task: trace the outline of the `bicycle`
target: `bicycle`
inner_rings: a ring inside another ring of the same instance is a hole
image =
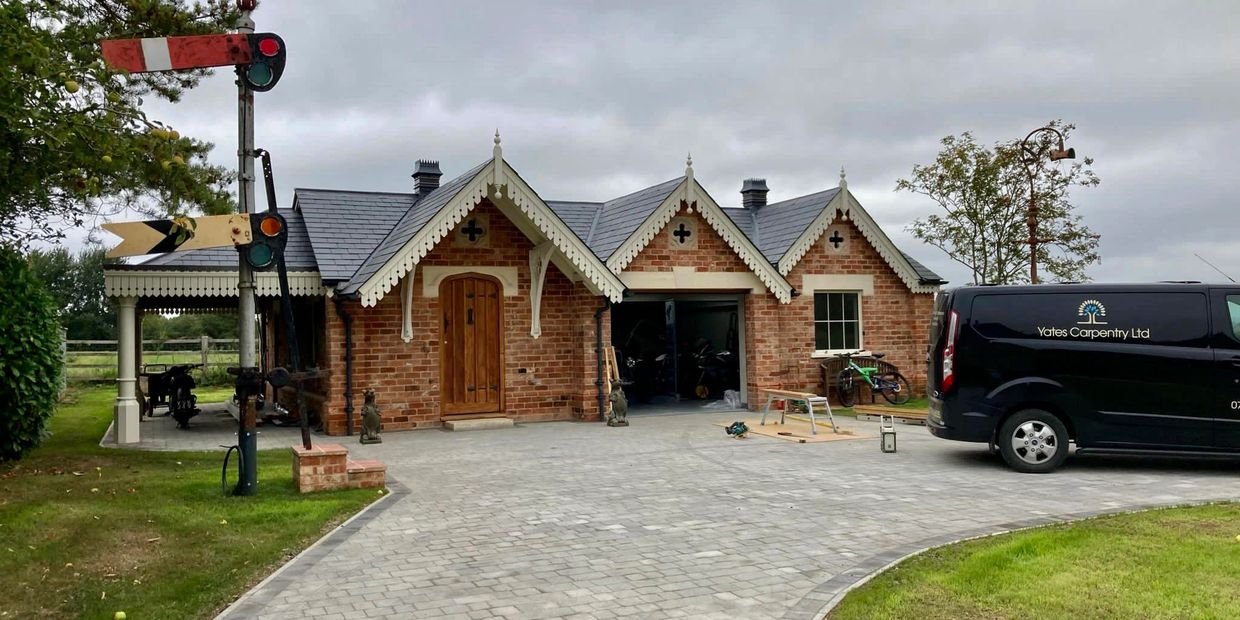
[[[857,394],[862,380],[869,386],[871,392],[879,392],[890,404],[901,405],[907,403],[911,396],[911,387],[906,378],[897,372],[878,373],[879,368],[864,368],[859,366],[852,360],[853,354],[843,353],[836,356],[847,361],[847,367],[840,371],[837,388],[841,406],[852,407],[857,403]],[[880,360],[884,357],[884,353],[874,353],[873,357]]]

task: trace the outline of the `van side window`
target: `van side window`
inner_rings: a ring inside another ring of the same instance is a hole
[[[1234,336],[1238,340],[1240,340],[1240,295],[1228,295],[1226,298],[1229,316]]]
[[[1206,340],[1208,325],[1208,307],[1205,294],[1197,293],[1044,293],[979,295],[974,300],[969,322],[984,337],[1173,346],[1202,346]],[[1233,306],[1228,298],[1234,324],[1240,317],[1240,306]],[[1240,296],[1235,296],[1235,303],[1240,305]]]

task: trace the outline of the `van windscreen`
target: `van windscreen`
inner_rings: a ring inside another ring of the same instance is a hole
[[[970,323],[977,332],[988,338],[1043,339],[1179,346],[1201,346],[1207,335],[1208,321],[1206,296],[1202,293],[1158,292],[1108,293],[1082,291],[1078,293],[1045,293],[980,295],[974,298],[970,314]]]

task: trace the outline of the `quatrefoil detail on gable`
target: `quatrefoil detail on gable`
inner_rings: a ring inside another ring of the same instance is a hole
[[[473,213],[461,221],[454,233],[454,245],[458,247],[490,247],[490,233],[489,218],[487,214]]]
[[[679,216],[671,218],[667,226],[668,242],[669,248],[676,250],[693,249],[697,247],[698,233],[698,220],[692,217]]]
[[[847,253],[848,249],[849,235],[848,227],[838,223],[830,226],[823,232],[823,241],[828,251],[836,253]]]

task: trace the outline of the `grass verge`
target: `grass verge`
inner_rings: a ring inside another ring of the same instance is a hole
[[[1240,503],[1157,510],[1093,519],[960,543],[927,552],[902,563],[848,594],[830,616],[830,620],[928,618],[1117,618],[1240,618]]]
[[[259,452],[259,495],[246,498],[223,497],[219,481],[223,454],[202,452],[143,452],[101,448],[97,444],[111,420],[112,390],[103,388],[76,391],[51,420],[51,433],[42,446],[20,462],[0,467],[0,617],[112,618],[114,611],[125,611],[130,618],[208,618],[335,525],[377,498],[374,489],[299,495],[291,481],[291,454],[284,450]],[[235,483],[235,458],[229,477]]]

